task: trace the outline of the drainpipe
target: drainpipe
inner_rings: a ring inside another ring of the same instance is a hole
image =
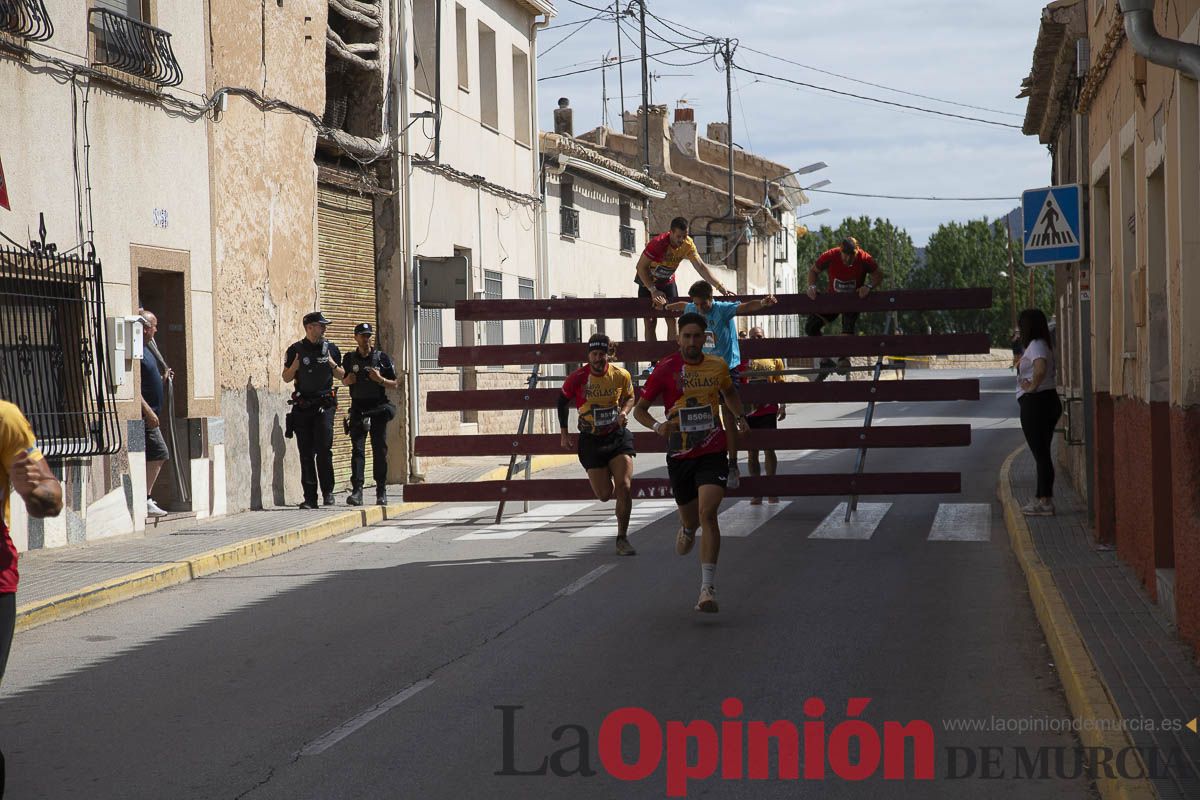
[[[392,25],[397,44],[393,66],[393,89],[399,105],[399,127],[400,133],[398,165],[400,227],[402,238],[402,294],[404,310],[402,317],[406,322],[409,333],[404,362],[407,372],[409,401],[406,405],[407,439],[407,470],[409,483],[420,480],[419,462],[415,454],[415,438],[419,434],[420,414],[418,313],[414,301],[416,289],[416,258],[413,249],[413,232],[410,182],[413,174],[411,152],[409,97],[411,53],[408,40],[411,7],[408,0],[392,0]]]
[[[529,60],[530,64],[529,89],[530,105],[533,117],[529,122],[532,128],[532,163],[536,183],[535,192],[539,190],[542,201],[540,212],[542,234],[535,240],[537,279],[537,286],[535,296],[549,297],[548,246],[546,207],[544,185],[541,177],[542,161],[539,126],[537,120],[538,97],[537,92],[537,33],[547,27],[551,21],[551,17],[545,16],[531,23],[529,38],[531,56]]]
[[[1136,52],[1150,62],[1180,71],[1194,80],[1200,80],[1200,46],[1161,36],[1156,29],[1153,16],[1155,0],[1121,0],[1120,6],[1124,17],[1125,31]]]

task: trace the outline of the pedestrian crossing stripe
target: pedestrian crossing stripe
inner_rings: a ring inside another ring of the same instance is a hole
[[[1078,245],[1079,241],[1068,223],[1061,207],[1053,192],[1046,194],[1046,199],[1038,213],[1037,221],[1028,235],[1025,246],[1027,250],[1050,248]]]

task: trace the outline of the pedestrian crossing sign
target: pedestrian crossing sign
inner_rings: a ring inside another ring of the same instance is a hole
[[[1023,193],[1022,200],[1024,256],[1024,264],[1030,266],[1079,262],[1083,258],[1082,235],[1082,191],[1079,185],[1065,185],[1028,190]]]

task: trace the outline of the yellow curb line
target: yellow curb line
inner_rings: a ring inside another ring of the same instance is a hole
[[[1038,554],[1031,533],[1012,491],[1010,480],[1012,465],[1023,446],[1008,456],[1001,468],[997,492],[1003,508],[1012,548],[1025,574],[1034,608],[1047,640],[1074,719],[1100,721],[1091,729],[1084,728],[1078,732],[1085,747],[1105,747],[1115,751],[1135,747],[1120,714],[1080,634],[1072,614],[1058,589],[1052,574]],[[1148,778],[1127,779],[1118,777],[1108,778],[1099,773],[1094,780],[1104,800],[1152,800],[1159,796]],[[1136,753],[1142,774],[1147,771],[1140,755]]]
[[[208,575],[285,553],[305,545],[313,543],[391,518],[431,507],[435,503],[398,503],[385,506],[370,506],[336,515],[307,526],[231,544],[178,561],[160,565],[104,581],[18,607],[15,630],[21,632],[49,622],[61,620],[125,600],[145,595]],[[576,455],[535,456],[533,467],[534,472],[574,463]],[[506,468],[501,467],[490,471],[476,480],[504,479]]]

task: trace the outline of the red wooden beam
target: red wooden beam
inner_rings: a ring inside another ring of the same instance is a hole
[[[869,381],[805,382],[792,382],[780,384],[754,384],[739,386],[739,394],[744,401],[759,405],[774,402],[794,403],[894,401],[899,402],[979,400],[979,383],[977,379],[911,380],[886,381],[875,384]],[[430,391],[427,396],[427,411],[500,410],[514,410],[555,408],[561,389],[529,389]]]
[[[740,341],[740,352],[747,358],[772,357],[787,358],[843,357],[888,355],[909,356],[989,353],[990,337],[982,333],[964,334],[827,336],[778,339],[746,339]],[[484,366],[582,362],[586,360],[586,345],[582,343],[554,343],[447,347],[439,348],[438,366]],[[620,361],[655,361],[678,350],[677,343],[661,341],[633,341],[616,343],[615,358]]]
[[[829,314],[847,311],[890,311],[988,309],[992,308],[992,288],[971,288],[967,289],[938,289],[874,291],[864,300],[855,295],[822,292],[815,301],[803,294],[778,295],[779,304],[756,314]],[[460,321],[474,321],[520,319],[636,318],[666,316],[665,312],[655,310],[649,299],[629,298],[579,298],[516,300],[464,300],[455,303],[455,318]],[[756,299],[762,295],[747,295],[736,299],[745,300]],[[630,277],[632,291],[632,271]]]
[[[901,473],[828,474],[781,475],[742,479],[739,488],[725,493],[730,497],[775,496],[836,496],[840,495],[879,496],[906,494],[955,494],[961,491],[960,473],[944,472],[907,472]],[[589,481],[582,479],[527,480],[412,484],[404,486],[404,499],[408,502],[549,501],[584,500],[593,498]],[[646,478],[633,480],[634,500],[672,497],[669,480],[664,478]]]
[[[971,439],[971,427],[966,424],[908,426],[902,425],[873,427],[864,432],[861,427],[837,427],[764,430],[752,431],[740,439],[740,449],[813,450],[877,448],[969,446]],[[417,436],[415,450],[417,456],[492,456],[560,454],[564,452],[558,434],[526,434],[522,435],[461,435]],[[650,431],[634,432],[634,445],[639,453],[664,453],[667,441]]]

